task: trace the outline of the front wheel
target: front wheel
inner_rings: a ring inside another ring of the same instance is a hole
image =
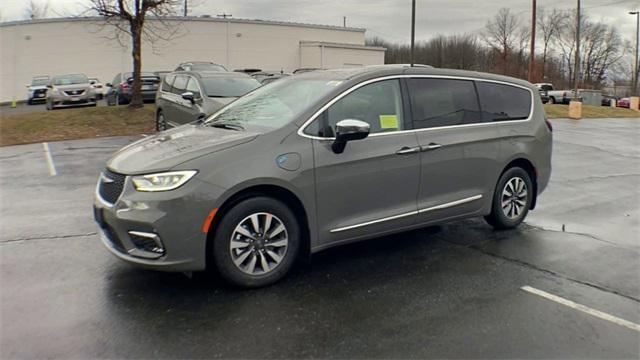
[[[508,229],[517,227],[525,218],[531,205],[534,194],[534,190],[530,176],[525,170],[519,167],[514,167],[509,169],[500,177],[494,193],[491,213],[484,219],[496,229]]]
[[[299,224],[294,214],[287,205],[275,199],[267,197],[255,197],[243,201],[235,206],[226,213],[218,225],[213,246],[213,258],[220,275],[227,281],[235,285],[243,287],[259,287],[269,285],[281,279],[291,268],[295,261],[301,240],[301,233]]]
[[[156,130],[159,131],[163,131],[167,129],[167,123],[164,114],[160,111],[159,110],[156,116]]]

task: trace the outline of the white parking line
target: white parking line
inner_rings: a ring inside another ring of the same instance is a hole
[[[50,176],[56,176],[57,172],[51,154],[48,143],[44,142],[43,145],[44,150],[45,154],[45,158],[46,158]]]
[[[520,289],[558,303],[588,314],[595,317],[623,326],[636,331],[640,332],[640,325],[597,310],[593,309],[581,304],[563,298],[529,286],[524,286]]]

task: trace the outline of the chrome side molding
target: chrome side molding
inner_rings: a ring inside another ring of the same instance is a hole
[[[414,211],[392,216],[370,221],[348,226],[334,229],[330,230],[331,233],[336,233],[340,232],[354,229],[379,223],[415,215],[432,211],[444,209],[464,204],[481,199],[483,196],[480,194],[474,196],[450,202],[427,208],[421,209]]]

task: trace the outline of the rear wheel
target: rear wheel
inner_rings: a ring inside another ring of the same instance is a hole
[[[300,227],[295,216],[288,206],[275,199],[266,197],[255,197],[243,201],[228,211],[218,225],[213,246],[213,258],[220,275],[227,281],[235,285],[243,287],[259,287],[271,284],[282,278],[293,266],[299,248],[301,236]]]
[[[162,111],[158,111],[157,115],[156,116],[156,130],[159,131],[163,131],[167,129],[167,124],[166,119]]]
[[[500,178],[496,187],[494,194],[491,213],[484,219],[496,229],[507,229],[517,227],[525,218],[528,213],[534,195],[532,181],[528,173],[523,169],[519,167],[514,167],[507,170]]]

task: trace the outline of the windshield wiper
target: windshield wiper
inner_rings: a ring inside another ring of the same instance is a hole
[[[206,125],[217,128],[223,128],[232,130],[241,131],[245,130],[245,128],[241,125],[237,123],[227,122],[213,122]]]

